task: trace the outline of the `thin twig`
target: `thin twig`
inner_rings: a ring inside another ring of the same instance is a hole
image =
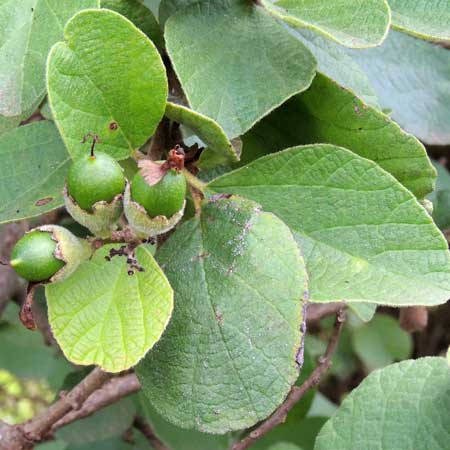
[[[148,422],[141,416],[137,416],[133,423],[134,427],[140,431],[147,439],[151,446],[156,450],[171,450],[158,438]]]
[[[52,431],[54,431],[73,422],[90,416],[96,412],[114,403],[123,398],[140,390],[141,386],[135,374],[131,373],[120,377],[114,378],[105,383],[102,387],[91,394],[80,409],[71,411],[55,423],[52,425]]]
[[[324,304],[316,303],[310,303],[307,308],[306,317],[308,323],[318,322],[322,319],[329,316],[337,314],[340,310],[346,307],[345,303],[340,302],[338,303],[322,303]]]
[[[281,406],[266,420],[242,440],[234,444],[231,450],[244,450],[248,448],[253,444],[278,425],[284,422],[289,411],[297,404],[307,391],[319,384],[321,379],[331,366],[331,359],[337,347],[338,342],[345,320],[345,310],[341,309],[337,315],[334,329],[326,350],[323,356],[319,360],[318,365],[304,383],[298,387],[294,386]]]

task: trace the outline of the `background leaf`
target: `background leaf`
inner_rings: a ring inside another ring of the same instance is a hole
[[[303,28],[292,30],[293,36],[300,40],[311,52],[317,60],[317,70],[340,85],[352,91],[360,97],[363,101],[369,105],[379,109],[378,101],[375,92],[367,75],[357,62],[350,56],[345,48],[313,31]]]
[[[161,28],[150,9],[138,0],[100,0],[101,7],[115,11],[129,19],[138,28],[146,34],[158,48],[164,48],[164,40]]]
[[[167,49],[175,70],[181,82],[189,104],[193,109],[213,119],[220,124],[230,138],[237,137],[250,128],[258,120],[295,93],[301,92],[309,86],[314,75],[315,62],[310,52],[279,23],[271,17],[261,8],[252,3],[239,0],[205,0],[181,10],[167,21],[165,31]]]
[[[324,425],[316,441],[315,450],[345,450],[351,449],[366,450],[372,449],[374,444],[382,442],[385,448],[394,448],[398,450],[414,449],[441,450],[447,447],[450,440],[450,417],[447,413],[450,407],[450,370],[444,358],[430,357],[416,360],[410,360],[395,364],[374,372],[370,375],[345,399],[335,415]]]
[[[91,443],[115,437],[119,437],[132,426],[135,414],[135,408],[133,402],[129,397],[124,399],[96,412],[91,416],[74,422],[58,430],[55,434],[56,438],[68,443],[78,444]]]
[[[446,168],[441,164],[433,160],[433,164],[436,169],[438,174],[434,191],[427,197],[433,203],[433,211],[432,215],[435,222],[440,229],[447,229],[450,225],[450,174]]]
[[[303,262],[288,228],[272,214],[262,212],[254,202],[237,198],[219,200],[204,205],[200,220],[194,218],[182,225],[163,246],[157,256],[174,289],[176,306],[171,322],[159,343],[137,368],[138,376],[143,386],[143,393],[161,415],[178,426],[213,433],[222,433],[251,426],[271,413],[285,397],[298,376],[296,357],[300,344],[300,325],[302,321],[302,298],[306,282]]]
[[[389,5],[392,11],[392,27],[424,39],[435,40],[450,40],[450,0],[389,0]]]
[[[384,367],[396,361],[407,359],[411,356],[413,342],[411,336],[407,332],[400,328],[398,321],[388,315],[382,314],[377,314],[369,323],[360,326],[355,329],[352,334],[352,341],[355,352],[369,371]]]
[[[423,146],[417,139],[401,130],[399,126],[379,111],[367,105],[352,93],[319,73],[310,88],[304,93],[291,99],[258,124],[258,132],[264,136],[259,143],[265,150],[278,150],[282,148],[270,148],[271,143],[280,135],[284,136],[280,142],[289,146],[304,144],[328,143],[345,147],[363,157],[375,161],[384,169],[393,175],[419,198],[423,198],[427,194],[432,191],[435,177],[435,172]],[[244,161],[247,143],[244,139]],[[274,138],[266,136],[275,132]],[[264,129],[265,123],[269,123],[268,128]]]
[[[0,366],[2,370],[6,370],[21,378],[30,379],[34,378],[47,379],[51,387],[55,389],[59,388],[67,374],[72,370],[72,366],[60,355],[57,349],[52,348],[45,344],[41,333],[32,333],[23,326],[19,319],[19,308],[15,303],[9,302],[2,321],[0,321],[0,340],[2,344],[0,355]]]
[[[322,34],[326,37],[349,47],[370,47],[378,45],[383,41],[388,32],[390,23],[390,12],[386,0],[341,0],[337,2],[331,2],[327,0],[263,0],[263,4],[269,7],[271,11],[291,25],[310,29]],[[271,7],[273,2],[275,8]]]
[[[314,301],[352,301],[396,305],[427,305],[445,303],[450,295],[450,261],[447,243],[427,213],[414,197],[390,175],[375,164],[345,149],[329,145],[315,145],[295,148],[261,158],[242,168],[218,178],[210,183],[210,188],[217,192],[235,193],[254,200],[279,217],[293,230],[306,262],[309,276],[310,298]]]
[[[107,10],[88,10],[75,15],[65,28],[65,42],[59,42],[52,48],[48,63],[48,83],[49,99],[55,121],[72,158],[77,158],[88,150],[81,142],[82,137],[89,132],[97,134],[102,142],[96,148],[120,159],[128,158],[133,150],[143,145],[152,134],[164,113],[167,95],[167,82],[164,65],[158,52],[149,39],[129,21],[117,13]]]
[[[161,336],[169,320],[173,306],[173,294],[169,283],[147,248],[143,247],[136,248],[136,259],[145,271],[129,276],[126,256],[115,256],[110,261],[104,260],[113,246],[105,246],[96,252],[91,260],[84,262],[72,276],[62,282],[46,285],[46,291],[50,323],[55,337],[67,358],[77,364],[84,365],[95,364],[110,372],[118,372],[130,368],[140,360]]]
[[[365,71],[370,80],[382,107],[392,111],[390,115],[396,121],[407,131],[413,134],[427,144],[445,145],[450,143],[450,128],[448,124],[448,118],[450,114],[450,52],[433,44],[416,39],[399,32],[391,31],[388,37],[381,47],[362,51],[349,51],[351,55]]]
[[[1,0],[0,6],[0,114],[10,118],[14,116],[18,117],[17,123],[29,117],[42,101],[45,95],[45,65],[48,53],[53,44],[62,38],[64,26],[68,19],[81,9],[88,8],[94,8],[98,6],[98,0],[25,0],[21,1]]]
[[[62,191],[70,161],[70,158],[56,128],[52,122],[46,121],[39,121],[34,123],[12,130],[0,137],[0,223],[18,220],[38,216],[63,205]]]

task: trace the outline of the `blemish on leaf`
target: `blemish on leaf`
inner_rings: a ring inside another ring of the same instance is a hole
[[[53,199],[53,197],[48,197],[40,199],[35,202],[35,206],[42,206],[46,205],[52,201]]]
[[[115,123],[114,121],[109,124],[109,128],[112,132],[113,131],[118,129],[118,125],[116,121]]]

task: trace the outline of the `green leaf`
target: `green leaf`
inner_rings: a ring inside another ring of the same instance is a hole
[[[92,443],[82,444],[71,444],[64,450],[148,450],[148,445],[145,447],[139,447],[126,442],[123,439],[116,438],[112,439],[104,440]]]
[[[149,250],[144,247],[136,248],[137,263],[145,270],[130,276],[126,256],[114,256],[109,262],[105,258],[113,246],[106,246],[96,252],[91,260],[84,262],[72,276],[62,282],[46,285],[46,291],[50,324],[55,337],[67,358],[76,364],[87,365],[95,364],[110,372],[117,372],[125,370],[136,364],[159,339],[169,321],[173,306],[173,292],[165,276],[153,258]]]
[[[434,191],[427,197],[433,204],[433,211],[432,215],[435,222],[440,229],[446,229],[450,227],[450,174],[444,166],[433,160],[433,164],[437,171],[437,178]]]
[[[11,119],[15,116],[18,122],[30,116],[41,102],[45,95],[45,66],[47,55],[52,45],[61,38],[64,25],[68,19],[81,9],[88,8],[94,8],[98,6],[98,0],[23,0],[19,1],[11,0],[0,0],[0,84],[2,88],[2,94],[0,98],[0,121],[5,116]]]
[[[353,59],[347,52],[345,48],[334,42],[329,40],[310,30],[301,28],[292,31],[293,36],[299,39],[311,52],[317,60],[317,70],[340,85],[352,91],[362,99],[367,104],[379,109],[378,100],[368,77],[362,68]]]
[[[55,441],[51,442],[47,442],[42,444],[38,444],[35,448],[37,449],[35,450],[66,450],[68,446],[68,444],[64,442],[60,441]]]
[[[8,371],[21,378],[47,379],[52,388],[58,388],[64,378],[72,369],[70,364],[62,357],[58,353],[54,348],[50,347],[45,344],[41,333],[32,333],[23,326],[18,320],[19,314],[19,309],[16,304],[10,302],[3,316],[14,316],[13,320],[4,320],[0,322],[0,340],[2,344],[0,355],[0,368]]]
[[[158,412],[166,419],[183,428],[193,428],[210,433],[222,433],[251,426],[271,413],[283,400],[298,376],[296,358],[301,339],[302,301],[306,281],[303,262],[289,229],[273,214],[262,212],[254,202],[234,197],[219,199],[204,205],[200,219],[194,218],[183,224],[164,245],[157,255],[176,293],[176,306],[170,325],[159,343],[137,368],[144,394]]]
[[[77,444],[90,443],[115,437],[119,437],[128,429],[132,426],[135,414],[135,408],[132,399],[125,398],[111,405],[96,412],[91,416],[74,422],[58,430],[55,435],[57,439],[70,443]]]
[[[363,157],[375,161],[384,169],[389,172],[420,199],[433,190],[435,172],[423,146],[417,139],[406,133],[383,113],[367,105],[350,91],[341,87],[325,76],[318,74],[309,90],[302,94],[291,99],[274,113],[270,121],[277,124],[278,133],[285,132],[296,136],[296,145],[301,144],[329,143],[345,147]]]
[[[273,212],[293,230],[306,261],[309,276],[310,298],[314,301],[332,301],[365,302],[392,305],[428,305],[444,303],[450,296],[450,260],[447,243],[426,212],[413,195],[376,164],[342,148],[324,144],[294,148],[261,158],[247,166],[218,178],[210,183],[210,188],[217,192],[235,193],[257,201],[265,210]]]
[[[392,110],[391,117],[396,121],[406,130],[428,144],[445,145],[450,143],[450,128],[447,123],[450,115],[450,52],[433,44],[416,39],[399,32],[391,31],[389,36],[381,47],[363,51],[351,51],[351,55],[366,72],[378,97],[381,106],[385,109]]]
[[[172,450],[228,450],[230,446],[231,435],[213,435],[204,433],[194,430],[187,430],[179,428],[162,418],[152,406],[145,396],[140,394],[141,404],[145,413],[145,417],[150,423],[156,435]]]
[[[263,4],[267,6],[274,15],[284,20],[289,24],[296,27],[307,28],[319,33],[348,47],[363,48],[377,46],[384,40],[389,30],[390,22],[390,12],[386,0],[342,0],[338,1],[320,0],[263,0]]]
[[[202,153],[199,162],[197,166],[205,169],[229,163],[237,162],[239,158],[232,144],[221,127],[215,121],[204,115],[196,112],[182,105],[174,103],[167,102],[165,115],[170,119],[188,127],[208,146]]]
[[[252,450],[272,450],[272,446],[277,445],[280,441],[299,446],[303,450],[313,450],[315,439],[321,428],[327,419],[322,417],[312,417],[310,418],[306,418],[296,423],[281,424],[268,433],[261,439],[255,442],[252,446]]]
[[[377,304],[365,303],[351,303],[350,305],[349,303],[349,308],[356,314],[358,318],[364,322],[368,322],[372,319],[375,314],[377,308]]]
[[[412,339],[410,335],[399,326],[398,321],[391,317],[383,314],[378,314],[368,323],[355,329],[352,334],[352,342],[354,350],[369,371],[384,367],[396,361],[406,359],[411,356],[412,348]]]
[[[432,40],[450,40],[450,0],[388,0],[392,13],[392,27],[423,39]]]
[[[145,143],[154,131],[164,113],[167,96],[167,82],[164,65],[158,52],[149,39],[129,21],[119,14],[109,10],[87,10],[76,14],[65,27],[64,35],[67,42],[58,42],[50,52],[48,63],[48,83],[49,99],[56,123],[70,154],[74,159],[86,153],[87,149],[80,141],[88,132],[97,134],[101,140],[96,149],[110,154],[118,159],[125,159],[136,149]]]
[[[164,48],[164,40],[161,28],[150,9],[148,8],[138,0],[100,0],[101,7],[115,11],[129,19],[138,28],[146,34],[158,48]]]
[[[196,3],[200,0],[161,0],[159,7],[159,22],[164,25],[168,18],[172,15],[179,11],[183,8]]]
[[[66,175],[70,162],[70,158],[54,124],[48,121],[39,121],[10,131],[0,137],[0,223],[14,221],[38,216],[63,205],[62,191]]]
[[[335,415],[325,425],[317,438],[314,450],[346,450],[350,449],[369,450],[379,447],[380,442],[387,449],[405,450],[414,449],[441,450],[448,447],[450,439],[450,416],[448,412],[450,408],[450,370],[444,358],[435,357],[404,361],[374,372],[362,381],[362,383],[347,396]]]
[[[205,0],[185,8],[170,17],[166,24],[165,33],[167,49],[175,70],[180,80],[190,106],[195,110],[211,118],[221,125],[229,137],[238,137],[264,116],[291,96],[306,89],[311,83],[315,70],[315,61],[310,52],[290,34],[286,28],[267,14],[265,10],[251,2],[240,0]]]
[[[273,445],[268,449],[271,450],[302,450],[301,448],[293,444],[286,442],[278,442],[278,443]]]

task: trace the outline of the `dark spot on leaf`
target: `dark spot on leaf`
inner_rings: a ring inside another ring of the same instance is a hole
[[[117,122],[111,122],[109,125],[109,129],[112,131],[116,130],[118,129],[118,125]]]
[[[48,197],[40,199],[35,202],[35,206],[42,206],[46,205],[52,201],[53,199],[53,197]]]
[[[19,213],[21,211],[18,209],[17,208],[16,213]]]

